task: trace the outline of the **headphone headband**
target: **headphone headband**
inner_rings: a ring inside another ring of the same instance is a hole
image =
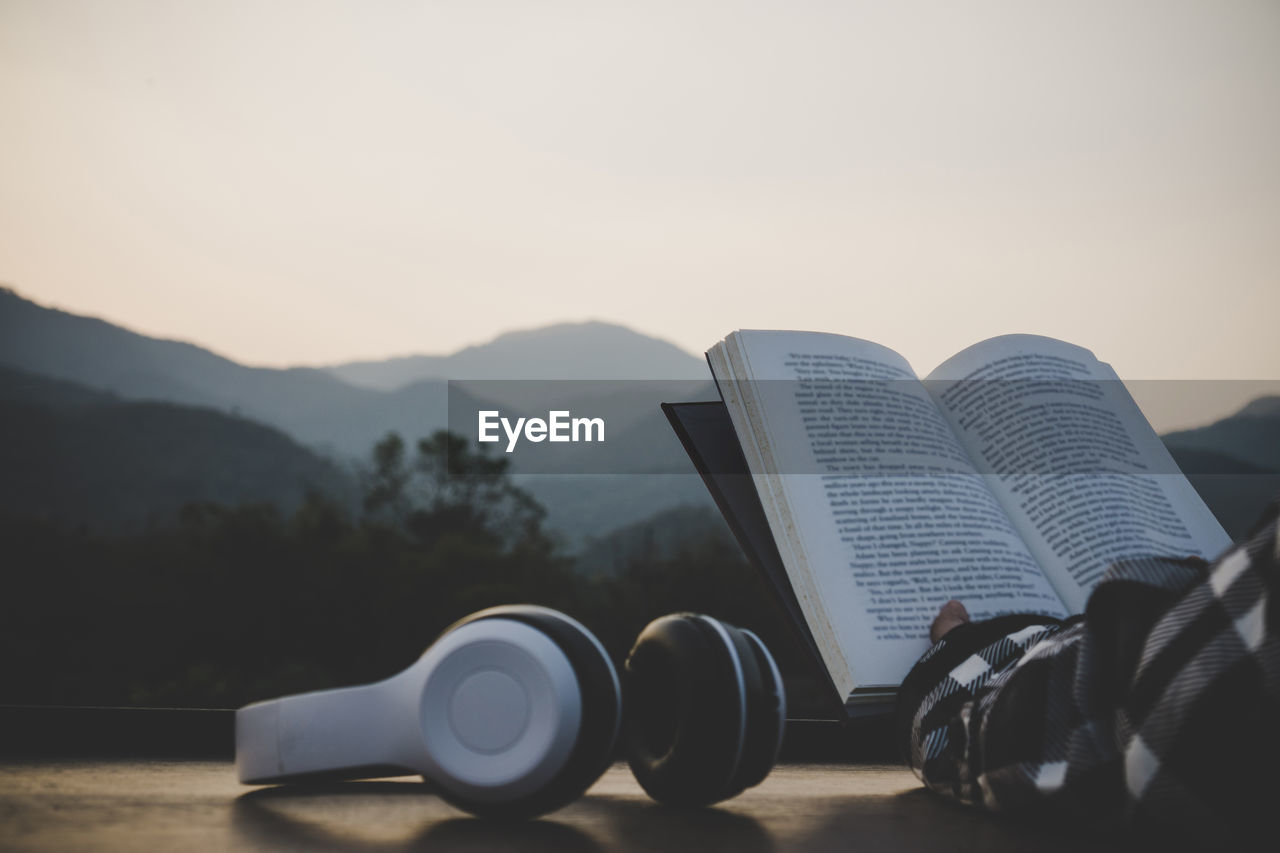
[[[441,638],[409,668],[386,680],[366,686],[314,692],[249,705],[237,711],[237,772],[242,783],[286,782],[306,777],[361,778],[390,766],[427,775],[454,793],[483,802],[509,799],[537,789],[561,768],[573,747],[582,714],[581,698],[573,668],[562,650],[541,631],[514,620],[486,619],[465,624]]]
[[[623,690],[613,664],[599,640],[581,623],[557,611],[527,604],[484,609],[451,625],[407,670],[370,685],[312,692],[248,705],[236,711],[236,768],[242,783],[259,784],[321,778],[346,779],[421,773],[443,799],[476,815],[505,818],[530,817],[559,808],[585,792],[611,762],[622,721]],[[755,635],[703,614],[681,613],[654,620],[641,633],[627,660],[627,752],[636,778],[651,796],[663,803],[691,806],[718,802],[762,781],[776,760],[785,721],[785,699],[781,676],[769,652]]]

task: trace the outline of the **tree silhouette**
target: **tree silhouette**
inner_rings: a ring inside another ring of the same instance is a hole
[[[441,432],[418,441],[411,461],[404,440],[391,433],[371,449],[359,512],[320,492],[311,492],[297,509],[287,514],[271,504],[189,503],[174,524],[118,536],[0,514],[0,552],[5,554],[6,595],[0,597],[0,703],[233,707],[272,695],[374,681],[407,667],[448,624],[477,609],[504,603],[538,603],[568,612],[595,630],[619,664],[644,623],[670,610],[699,609],[757,630],[789,661],[801,660],[787,645],[789,637],[758,576],[724,537],[690,541],[672,553],[635,556],[616,575],[585,577],[542,529],[543,509],[511,480],[507,459],[471,451],[461,438]]]
[[[372,468],[363,474],[364,490],[362,505],[368,515],[385,517],[400,523],[408,513],[408,497],[405,491],[411,477],[405,463],[405,446],[401,437],[392,431],[372,447]]]

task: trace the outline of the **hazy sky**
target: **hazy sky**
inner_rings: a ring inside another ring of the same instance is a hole
[[[1272,0],[1073,0],[1069,2],[519,2],[0,2],[0,279],[30,298],[155,334],[190,340],[247,363],[283,366],[456,349],[508,329],[588,317],[621,322],[699,353],[735,327],[809,328],[858,335],[892,346],[925,371],[964,345],[1001,332],[1037,332],[1083,344],[1128,378],[1278,378],[1280,362],[1280,4]]]

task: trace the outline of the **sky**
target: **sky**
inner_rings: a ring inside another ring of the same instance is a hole
[[[41,303],[104,318],[144,333],[192,341],[247,364],[281,366],[452,351],[511,329],[585,318],[619,322],[699,354],[734,328],[795,328],[839,332],[888,344],[924,372],[968,344],[1009,331],[1052,335],[1090,348],[1127,379],[1280,379],[1280,5],[1271,0],[1151,0],[839,2],[424,2],[67,2],[0,0],[0,282]]]

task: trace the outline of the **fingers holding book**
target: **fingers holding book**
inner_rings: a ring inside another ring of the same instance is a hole
[[[932,643],[937,643],[954,628],[970,621],[970,617],[965,607],[960,601],[953,599],[942,605],[930,628],[930,639]]]

